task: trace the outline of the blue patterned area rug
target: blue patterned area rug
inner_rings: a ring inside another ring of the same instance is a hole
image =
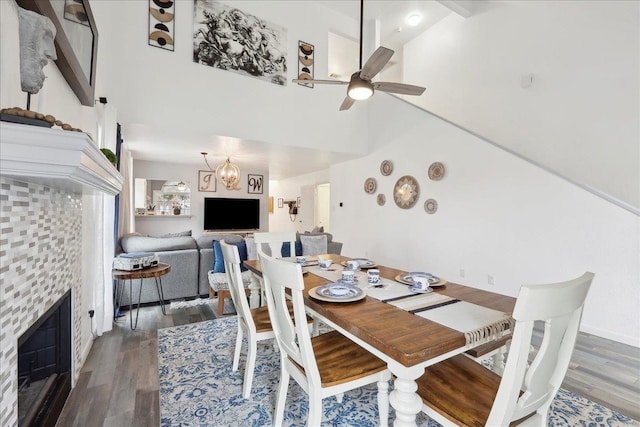
[[[259,343],[251,397],[245,400],[241,395],[246,352],[245,343],[238,372],[231,372],[237,325],[237,318],[233,316],[220,319],[158,330],[159,356],[160,412],[162,426],[271,426],[279,378],[279,355],[272,340]],[[634,421],[607,408],[564,390],[560,390],[552,405],[548,426],[612,426],[637,425]],[[375,384],[345,394],[341,404],[332,397],[323,400],[323,426],[376,426],[378,413],[376,396],[377,388]],[[307,394],[291,378],[285,412],[285,426],[305,426],[308,412]],[[420,413],[417,419],[418,426],[427,427],[440,426]],[[390,407],[390,423],[393,418],[393,409]]]

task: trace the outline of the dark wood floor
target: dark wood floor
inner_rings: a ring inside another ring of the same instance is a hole
[[[210,304],[178,310],[167,310],[167,315],[163,316],[158,306],[141,308],[137,331],[130,331],[127,317],[119,320],[112,331],[96,339],[78,380],[56,426],[79,426],[83,427],[100,426],[159,426],[158,368],[157,349],[157,329],[208,320],[217,317]],[[636,420],[640,420],[640,349],[635,348],[587,334],[580,334],[570,369],[563,384],[564,388],[604,405]]]

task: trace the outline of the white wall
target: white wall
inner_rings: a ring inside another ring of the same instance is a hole
[[[125,133],[129,124],[144,124],[173,137],[178,144],[182,134],[198,134],[205,142],[212,134],[293,146],[316,148],[321,147],[339,152],[365,153],[367,148],[365,110],[356,108],[347,113],[337,111],[344,97],[344,86],[326,86],[310,89],[290,82],[297,75],[298,41],[303,40],[315,45],[315,78],[327,78],[327,28],[339,28],[342,32],[357,31],[356,21],[308,1],[227,1],[223,3],[287,28],[287,57],[288,77],[287,86],[281,86],[193,62],[193,1],[176,1],[175,51],[171,52],[149,46],[146,37],[148,2],[102,0],[92,2],[94,13],[106,22],[111,22],[102,35],[111,43],[112,49],[105,49],[105,59],[110,70],[107,93],[109,100],[117,105]]]
[[[418,98],[407,96],[408,100],[504,146],[508,147],[574,180],[602,191],[636,208],[640,208],[640,52],[640,3],[636,1],[490,1],[474,2],[474,15],[467,19],[451,14],[404,47],[404,81],[426,85],[426,93]],[[522,74],[534,74],[533,87],[521,88]]]
[[[349,256],[367,256],[380,263],[411,271],[425,270],[452,281],[516,297],[520,285],[562,281],[578,276],[587,270],[596,274],[586,305],[582,327],[584,331],[640,347],[640,218],[586,191],[501,150],[464,131],[390,96],[376,96],[369,101],[371,134],[374,148],[371,154],[363,158],[333,166],[330,171],[331,187],[332,232],[337,240],[344,242],[343,254]],[[413,175],[420,184],[420,197],[416,206],[408,210],[398,208],[393,201],[393,186],[401,175]],[[441,181],[430,181],[427,175],[429,165],[437,160],[444,163],[447,172]],[[436,215],[427,215],[422,206],[427,198],[435,198],[439,205]],[[379,185],[377,193],[370,195],[364,192],[363,183],[369,177],[374,177]],[[380,163],[386,159],[393,161],[395,171],[386,178],[379,173]],[[375,202],[378,193],[386,194],[387,204],[381,207]],[[495,286],[487,285],[487,275],[495,276]],[[460,269],[465,270],[465,277],[460,277]]]
[[[274,197],[274,214],[269,216],[269,231],[297,231],[302,232],[311,230],[313,225],[303,224],[298,216],[291,222],[291,217],[288,213],[288,208],[286,203],[283,208],[278,208],[278,199],[282,198],[285,200],[295,200],[302,195],[301,191],[303,186],[315,185],[328,182],[330,178],[328,169],[323,171],[315,172],[284,180],[270,182],[270,191],[269,195]],[[313,200],[303,200],[302,209],[313,209]]]
[[[204,163],[194,165],[153,162],[134,160],[133,167],[133,178],[178,181],[185,181],[191,189],[191,217],[181,217],[169,215],[165,216],[158,215],[143,217],[136,217],[135,226],[135,231],[140,233],[154,236],[191,230],[195,239],[204,233],[204,220],[203,216],[204,204],[204,198],[248,198],[260,200],[260,231],[268,231],[269,223],[268,205],[269,187],[268,171],[256,169],[248,170],[238,163],[241,173],[240,190],[228,190],[218,182],[216,192],[198,192],[198,170],[206,170]],[[263,194],[248,194],[247,187],[247,174],[260,174],[264,176]]]

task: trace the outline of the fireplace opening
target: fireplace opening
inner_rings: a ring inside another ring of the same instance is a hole
[[[18,340],[18,426],[54,426],[71,390],[71,291],[68,291],[58,302],[34,323]]]

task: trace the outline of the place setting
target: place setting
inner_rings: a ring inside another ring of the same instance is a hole
[[[349,269],[353,270],[368,269],[378,267],[377,263],[365,258],[354,258],[347,261],[342,261],[341,265]]]
[[[444,280],[427,272],[415,271],[417,272],[410,272],[397,275],[394,279],[398,282],[406,285],[410,285],[409,290],[415,293],[427,293],[432,291],[432,288],[440,287],[446,285],[447,281]]]
[[[309,290],[309,295],[315,299],[327,302],[352,302],[361,300],[366,296],[366,292],[362,288],[357,286],[357,282],[358,280],[354,271],[352,270],[346,269],[341,272],[340,280],[324,285],[313,288]],[[324,263],[326,264],[331,265],[331,263]]]

